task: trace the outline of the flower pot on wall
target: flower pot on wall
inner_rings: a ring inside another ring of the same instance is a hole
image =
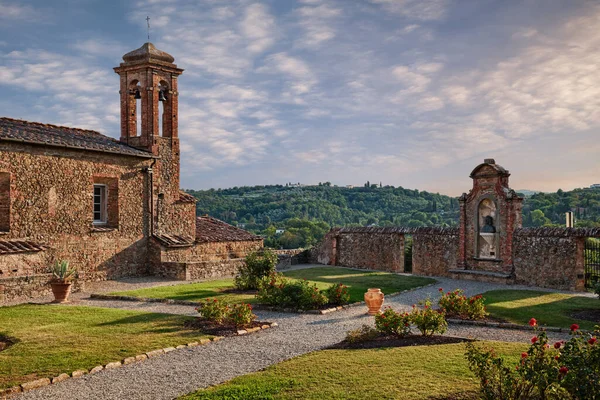
[[[62,303],[67,302],[69,296],[71,292],[72,283],[68,282],[67,283],[63,282],[51,282],[51,287],[55,298],[54,303]]]
[[[366,292],[364,296],[365,302],[368,308],[368,315],[376,315],[380,313],[381,307],[384,301],[384,295],[379,288],[369,288],[367,292]]]

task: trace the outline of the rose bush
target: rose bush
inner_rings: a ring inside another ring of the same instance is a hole
[[[443,288],[439,288],[439,290],[442,295],[438,302],[440,309],[444,311],[445,315],[449,317],[455,317],[475,320],[485,318],[488,314],[486,311],[484,303],[484,298],[480,295],[469,297],[468,298],[460,288],[450,292],[444,293]]]
[[[509,400],[520,399],[600,399],[600,349],[597,338],[600,333],[600,326],[591,334],[583,334],[576,323],[571,328],[571,339],[565,342],[559,341],[550,346],[546,333],[541,331],[531,339],[531,344],[527,352],[522,353],[520,362],[513,368],[507,365],[504,359],[494,354],[493,350],[478,349],[473,343],[468,343],[466,355],[470,368],[480,380],[480,389],[482,398],[491,400],[500,398]],[[537,327],[537,321],[532,318],[528,324]]]
[[[383,312],[375,316],[375,326],[377,331],[384,334],[389,335],[405,336],[411,333],[411,316],[408,312],[401,313],[395,312],[391,307],[386,307]]]

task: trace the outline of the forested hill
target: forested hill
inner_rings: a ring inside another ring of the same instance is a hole
[[[187,191],[198,199],[197,208],[198,215],[207,214],[264,236],[267,245],[288,248],[309,246],[317,242],[332,226],[404,226],[409,227],[432,226],[457,226],[459,205],[457,199],[435,193],[366,183],[363,187],[337,187],[326,183],[314,186],[284,185],[241,187],[214,190]],[[539,226],[548,225],[565,226],[565,211],[574,211],[578,226],[600,226],[600,188],[594,189],[578,189],[567,192],[560,190],[556,193],[539,193],[526,197],[523,213],[524,226]]]
[[[459,205],[456,198],[422,191],[371,184],[356,188],[336,187],[326,183],[318,186],[281,185],[245,187],[217,190],[187,191],[198,199],[197,208],[198,215],[207,214],[233,224],[237,224],[255,233],[265,235],[265,244],[277,247],[292,248],[309,246],[315,243],[333,226],[364,226],[368,225],[387,226],[399,225],[412,227],[427,226],[452,226],[457,224]],[[284,229],[283,233],[277,233],[276,229]]]

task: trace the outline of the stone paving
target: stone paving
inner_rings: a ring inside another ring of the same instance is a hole
[[[260,320],[277,322],[279,327],[256,333],[249,336],[231,337],[203,346],[178,350],[140,363],[125,365],[119,369],[109,370],[60,383],[19,395],[20,399],[171,399],[198,389],[218,384],[238,376],[259,370],[292,357],[325,348],[342,340],[348,330],[356,328],[366,323],[373,324],[373,318],[365,315],[366,307],[354,307],[326,315],[296,314],[261,311],[257,312]],[[438,286],[448,290],[461,288],[469,295],[496,289],[518,287],[467,281],[460,281],[436,277],[437,282],[433,285],[387,298],[385,304],[399,310],[408,309],[416,302],[429,296],[435,301],[439,295]],[[532,332],[460,325],[451,325],[446,335],[492,340],[529,342]],[[75,304],[187,315],[196,315],[195,307],[152,303],[94,300],[79,297]],[[552,341],[566,338],[566,334],[548,333]]]

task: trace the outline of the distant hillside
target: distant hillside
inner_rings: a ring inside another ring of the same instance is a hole
[[[288,248],[303,247],[313,245],[333,226],[405,226],[409,227],[432,226],[456,226],[459,218],[459,204],[456,198],[422,191],[371,184],[355,188],[337,187],[327,183],[313,186],[281,185],[245,187],[217,190],[187,191],[198,199],[197,208],[198,215],[207,214],[264,236],[267,245]],[[576,226],[600,226],[600,188],[590,189],[577,189],[569,192],[545,193],[540,192],[526,196],[523,212],[524,226],[564,226],[566,210],[575,212]]]
[[[286,247],[306,246],[314,244],[332,226],[363,226],[367,225],[390,226],[398,225],[411,227],[428,226],[452,226],[457,224],[459,207],[457,199],[448,196],[399,187],[372,185],[352,188],[338,187],[326,184],[311,186],[285,185],[242,187],[221,190],[187,191],[198,199],[197,209],[198,215],[207,214],[234,224],[242,224],[244,228],[266,236],[268,244]],[[277,234],[275,229],[286,229],[284,233]]]

